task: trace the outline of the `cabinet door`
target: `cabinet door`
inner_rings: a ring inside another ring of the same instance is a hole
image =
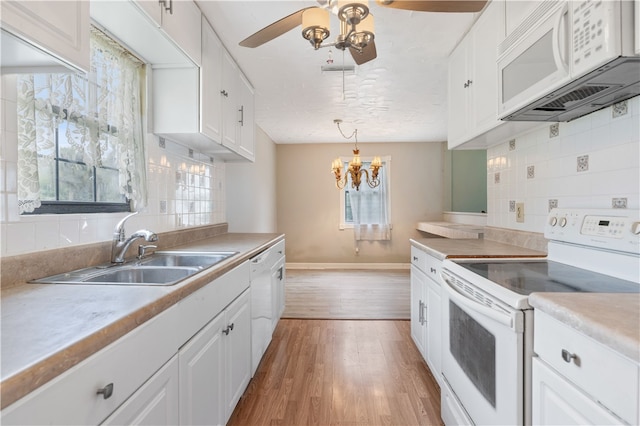
[[[623,422],[597,403],[592,400],[550,368],[538,358],[533,358],[532,371],[532,405],[532,423],[538,425],[589,425],[622,424]]]
[[[9,1],[3,0],[1,4],[1,16],[3,28],[50,53],[76,68],[83,71],[89,71],[90,53],[89,28],[90,17],[89,12],[89,2],[83,0],[73,1]]]
[[[203,16],[202,27],[202,56],[201,79],[201,131],[210,138],[219,143],[222,143],[222,102],[221,98],[222,82],[222,54],[223,48],[221,42],[208,22]]]
[[[239,128],[238,135],[238,153],[249,160],[254,161],[255,157],[254,144],[254,92],[251,85],[242,73],[239,77],[240,116],[238,124]]]
[[[163,7],[159,0],[134,0],[138,5],[151,19],[155,25],[159,28],[162,23],[162,19]]]
[[[222,89],[221,93],[222,99],[222,137],[223,135],[222,144],[238,153],[237,140],[237,134],[239,117],[238,72],[237,66],[230,55],[223,49],[222,62]]]
[[[225,351],[225,378],[226,388],[224,393],[226,398],[226,414],[224,424],[229,419],[236,405],[249,382],[251,375],[251,327],[250,304],[250,290],[247,290],[230,305],[225,312],[225,321],[228,332],[223,336]]]
[[[222,313],[211,321],[186,344],[179,352],[180,376],[180,424],[190,425],[217,424],[222,424],[226,423],[225,412],[226,408],[224,397],[224,352],[222,331],[226,326],[224,314]]]
[[[147,425],[151,426],[170,425],[175,425],[179,423],[178,379],[179,373],[177,354],[168,362],[122,405],[110,416],[104,421],[103,425]]]
[[[497,63],[497,51],[498,45],[504,33],[504,20],[502,19],[504,2],[491,2],[474,25],[471,41],[471,62],[473,66],[473,73],[471,88],[472,98],[471,103],[473,111],[470,117],[472,121],[470,127],[474,136],[498,124],[497,115],[498,108],[497,85],[498,74]]]
[[[273,267],[271,271],[272,293],[272,310],[273,314],[272,321],[272,332],[274,331],[284,310],[285,298],[284,290],[285,282],[285,261],[283,256]]]
[[[198,67],[201,63],[201,15],[200,10],[196,4],[191,0],[166,0],[167,7],[165,9],[162,18],[162,28],[167,34],[193,61]]]
[[[441,319],[441,302],[440,285],[429,278],[426,288],[427,310],[425,314],[426,320],[427,335],[426,344],[426,361],[433,375],[442,388],[441,359],[442,344],[441,331],[442,326]]]
[[[448,146],[450,149],[460,143],[468,133],[468,116],[470,109],[468,103],[469,84],[468,69],[468,37],[462,40],[462,41],[450,55],[448,64],[449,68],[448,97]]]
[[[425,332],[424,319],[425,303],[426,303],[424,291],[426,284],[427,277],[423,272],[416,267],[412,265],[410,278],[411,284],[411,335],[415,343],[421,354],[425,355]]]

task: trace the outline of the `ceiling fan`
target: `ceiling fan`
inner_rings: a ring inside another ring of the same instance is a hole
[[[320,5],[303,8],[267,26],[240,42],[239,46],[255,48],[301,25],[303,37],[311,42],[316,50],[323,47],[335,47],[341,50],[349,50],[356,64],[360,65],[376,58],[375,38],[373,14],[369,13],[368,0],[317,0]],[[425,12],[447,12],[451,13],[478,12],[485,6],[488,0],[375,0],[379,5],[391,8]],[[336,14],[340,20],[340,33],[334,43],[321,44],[330,34],[329,27],[330,12]]]

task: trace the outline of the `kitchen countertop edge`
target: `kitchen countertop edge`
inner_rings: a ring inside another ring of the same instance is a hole
[[[529,298],[529,302],[534,308],[547,314],[579,332],[608,347],[640,365],[640,294],[608,293],[532,293]]]

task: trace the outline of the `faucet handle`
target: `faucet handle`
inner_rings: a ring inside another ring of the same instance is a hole
[[[137,258],[140,259],[144,258],[147,249],[157,249],[157,245],[139,245],[138,248],[138,254]]]

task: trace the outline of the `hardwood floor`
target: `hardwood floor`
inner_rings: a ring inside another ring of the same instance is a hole
[[[284,318],[343,319],[410,319],[410,270],[286,270]]]
[[[377,321],[284,319],[279,322],[272,340],[255,375],[229,421],[229,425],[420,425],[441,424],[439,390],[425,363],[411,339],[409,321]]]

